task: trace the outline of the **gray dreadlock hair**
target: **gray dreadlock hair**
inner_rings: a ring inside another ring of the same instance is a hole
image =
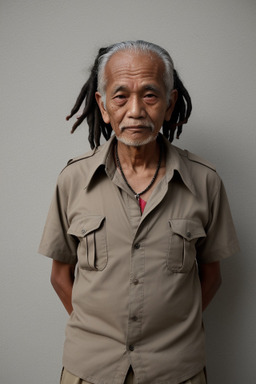
[[[88,139],[92,149],[99,146],[101,133],[107,141],[112,133],[112,128],[110,124],[106,124],[102,118],[101,113],[95,98],[95,92],[99,91],[105,101],[105,90],[106,86],[105,73],[105,68],[107,63],[114,54],[120,51],[144,52],[148,54],[153,53],[157,55],[163,62],[165,66],[165,72],[163,76],[166,89],[166,94],[168,99],[172,89],[178,90],[178,97],[170,121],[164,121],[163,126],[163,135],[172,143],[175,131],[177,128],[176,136],[178,139],[182,131],[183,124],[187,123],[192,110],[192,105],[190,96],[179,77],[177,72],[174,68],[173,62],[169,54],[166,50],[155,44],[140,40],[136,41],[128,41],[115,44],[105,48],[100,49],[91,70],[91,73],[87,81],[82,88],[70,115],[65,118],[69,120],[79,109],[83,102],[85,103],[83,111],[72,128],[71,133],[73,133],[86,117],[89,128],[89,134]]]

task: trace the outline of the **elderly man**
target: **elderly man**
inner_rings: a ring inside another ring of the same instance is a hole
[[[59,176],[40,246],[39,252],[53,259],[51,282],[70,316],[67,327],[63,359],[62,384],[88,383],[101,384],[119,384],[128,383],[151,384],[206,383],[204,335],[202,320],[202,311],[212,299],[221,283],[220,260],[238,251],[238,244],[223,184],[212,165],[189,152],[170,145],[176,130],[178,137],[191,112],[190,97],[173,66],[172,60],[167,52],[159,46],[142,41],[119,43],[100,50],[88,80],[84,86],[68,119],[76,113],[85,99],[85,106],[72,131],[87,117],[89,128],[89,141],[93,150],[81,157],[71,160]],[[108,141],[100,146],[101,132]]]

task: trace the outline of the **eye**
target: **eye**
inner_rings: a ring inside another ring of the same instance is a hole
[[[122,94],[118,94],[113,97],[115,98],[113,98],[116,103],[116,104],[121,105],[125,103],[126,99],[126,95]]]
[[[157,99],[157,95],[153,93],[147,93],[144,97],[146,101],[152,103],[156,101]]]

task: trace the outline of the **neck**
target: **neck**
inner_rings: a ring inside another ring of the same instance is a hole
[[[144,165],[143,169],[137,165],[137,169],[134,168],[126,169],[127,173],[125,174],[122,166],[120,160],[118,153],[118,147],[116,144],[115,151],[115,157],[117,165],[122,176],[126,184],[133,193],[136,199],[140,200],[140,196],[150,193],[150,189],[152,189],[153,185],[158,177],[162,161],[162,149],[160,143],[160,149],[157,144],[157,146],[159,153],[159,157],[156,169],[152,177],[152,163],[145,169],[146,162],[144,161],[140,164]],[[140,191],[137,190],[139,186],[145,185],[145,180],[150,178],[150,182],[146,184],[146,187],[140,188]],[[127,166],[132,165],[129,161]],[[137,180],[133,180],[135,175]],[[129,183],[128,179],[132,180]],[[147,154],[149,148],[147,148]],[[138,157],[141,159],[141,156]],[[138,177],[136,177],[139,176],[139,180]],[[138,165],[138,160],[137,163]]]
[[[117,140],[118,155],[121,163],[124,168],[129,168],[135,170],[141,168],[148,168],[155,165],[158,161],[159,157],[159,145],[156,140],[155,140],[147,144],[138,147],[127,145]]]

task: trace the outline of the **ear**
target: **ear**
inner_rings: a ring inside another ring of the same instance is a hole
[[[96,100],[98,105],[101,112],[102,117],[104,122],[107,124],[111,123],[110,122],[109,116],[105,106],[104,103],[103,99],[100,93],[98,92],[96,92],[95,95]]]
[[[165,116],[165,121],[169,121],[173,112],[178,96],[178,92],[175,88],[173,91],[172,89],[171,95],[169,101],[169,105],[166,111]]]

